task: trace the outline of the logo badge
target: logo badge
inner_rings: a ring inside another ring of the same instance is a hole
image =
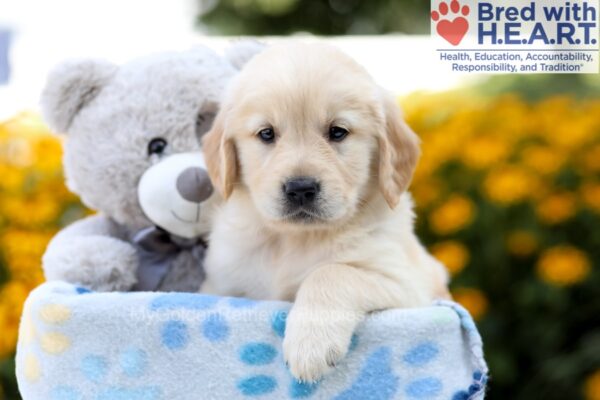
[[[458,0],[452,0],[449,7],[446,2],[443,1],[439,4],[438,9],[431,12],[431,18],[434,22],[436,26],[436,32],[449,43],[454,46],[459,45],[469,29],[469,23],[466,18],[470,13],[470,9],[468,5],[461,5]]]
[[[600,63],[599,40],[600,11],[599,0],[431,0],[431,40],[437,54],[437,59],[453,72],[466,73],[598,73]]]

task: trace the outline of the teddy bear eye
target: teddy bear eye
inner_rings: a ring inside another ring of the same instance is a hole
[[[162,154],[165,150],[167,146],[167,142],[165,139],[161,138],[154,138],[149,142],[148,147],[148,153],[149,155],[158,154],[158,155]]]

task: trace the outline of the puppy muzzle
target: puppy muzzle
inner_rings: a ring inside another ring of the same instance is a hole
[[[303,176],[289,178],[282,186],[282,189],[284,197],[286,218],[296,222],[311,222],[322,218],[318,203],[320,198],[321,186],[315,177]]]

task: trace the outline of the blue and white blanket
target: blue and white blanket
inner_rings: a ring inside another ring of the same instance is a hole
[[[481,338],[471,318],[463,308],[453,302],[440,302],[428,308],[390,310],[370,315],[356,330],[348,355],[330,374],[314,385],[294,381],[282,360],[281,347],[285,329],[285,316],[291,305],[285,302],[261,301],[182,293],[95,293],[63,282],[50,282],[42,285],[31,293],[25,304],[17,352],[17,375],[21,394],[25,400],[93,400],[260,399],[302,398],[350,400],[423,399],[465,400],[483,398],[487,376],[487,367],[483,358]]]

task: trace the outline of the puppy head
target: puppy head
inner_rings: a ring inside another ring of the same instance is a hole
[[[277,227],[332,227],[349,220],[379,191],[391,208],[395,207],[410,181],[419,155],[418,138],[403,121],[393,98],[378,87],[362,67],[334,48],[320,44],[295,44],[272,46],[253,59],[232,83],[211,131],[205,136],[203,145],[209,173],[215,185],[226,198],[235,190],[247,191],[254,205],[266,222]]]

